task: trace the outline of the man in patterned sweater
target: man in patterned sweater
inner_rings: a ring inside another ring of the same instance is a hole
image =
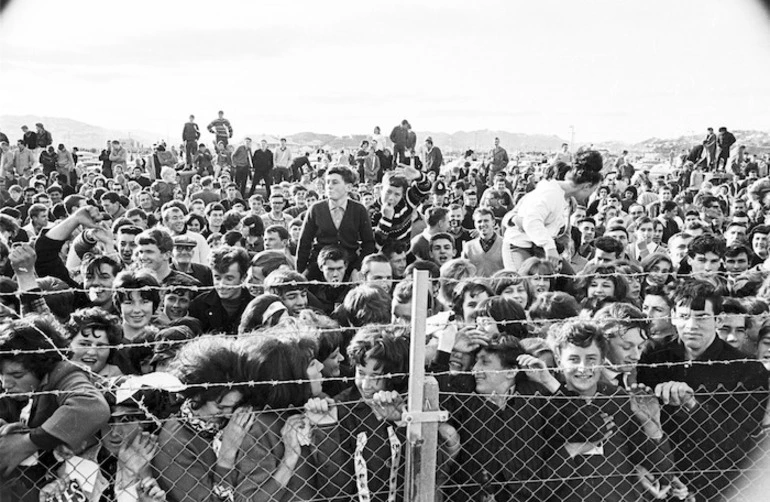
[[[425,173],[421,172],[411,165],[384,175],[380,200],[373,203],[369,210],[376,241],[379,246],[383,246],[387,241],[401,241],[409,245],[411,237],[411,228],[413,211],[423,200],[430,190],[431,184]]]
[[[212,121],[207,127],[208,132],[215,134],[215,146],[220,142],[224,142],[224,146],[228,146],[228,141],[233,135],[233,131],[229,120],[224,118],[224,111],[218,111],[218,118]]]

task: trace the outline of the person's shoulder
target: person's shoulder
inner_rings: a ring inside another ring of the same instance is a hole
[[[323,199],[316,202],[307,209],[306,212],[309,213],[315,214],[325,206],[328,208],[328,201],[327,199]]]
[[[217,294],[215,290],[211,289],[213,290],[203,292],[193,299],[190,304],[190,310],[198,309],[203,308],[204,305],[208,305],[214,303],[215,298]]]
[[[546,396],[552,394],[546,387],[541,384],[532,381],[528,379],[526,379],[516,384],[516,391],[520,394],[526,396]]]
[[[86,370],[74,363],[68,360],[62,360],[55,364],[53,368],[48,375],[47,384],[42,388],[56,388],[66,380],[81,377],[83,381],[89,380]]]

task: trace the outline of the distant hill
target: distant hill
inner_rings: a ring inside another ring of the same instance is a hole
[[[551,151],[556,150],[566,141],[554,135],[546,135],[515,133],[500,131],[481,130],[477,131],[461,131],[451,134],[443,132],[416,131],[418,143],[423,142],[427,137],[431,137],[435,145],[446,151],[464,151],[469,149],[486,151],[492,148],[495,137],[499,137],[503,147],[510,151]],[[359,135],[337,136],[307,132],[290,135],[286,138],[299,145],[312,145],[327,146],[333,149],[350,148],[359,146],[362,140],[368,139],[369,135],[363,134]]]
[[[20,126],[26,125],[33,129],[35,123],[40,122],[52,133],[54,142],[82,148],[102,148],[106,141],[116,139],[126,142],[130,139],[137,145],[147,147],[162,139],[169,140],[161,134],[138,130],[115,130],[66,118],[31,116],[16,116],[6,115],[0,117],[0,130],[6,133],[12,140],[21,138]],[[422,143],[428,137],[432,137],[435,144],[445,151],[463,151],[469,149],[487,150],[492,148],[494,138],[499,137],[504,148],[510,151],[520,150],[529,151],[552,151],[558,149],[564,140],[554,135],[546,135],[515,133],[500,131],[481,130],[477,131],[461,131],[451,134],[443,132],[416,131],[418,142]],[[286,137],[293,145],[301,147],[328,147],[332,149],[354,148],[360,145],[361,141],[368,138],[368,134],[338,136],[330,134],[307,132],[300,132]],[[276,135],[236,131],[236,140],[248,136],[257,142],[262,138],[267,138],[272,142],[278,140]]]
[[[0,115],[0,129],[13,140],[21,138],[21,125],[27,125],[33,129],[36,122],[42,122],[52,134],[55,144],[61,143],[82,148],[102,148],[107,140],[119,139],[125,143],[132,141],[134,145],[148,147],[161,139],[170,140],[161,134],[139,130],[115,130],[66,118]],[[451,134],[443,132],[416,131],[418,143],[422,143],[429,135],[444,152],[472,150],[487,151],[492,148],[495,137],[499,137],[503,147],[509,151],[557,151],[565,140],[555,135],[513,133],[505,131],[478,130],[474,131],[459,131]],[[614,153],[626,149],[633,152],[652,152],[666,155],[672,150],[677,152],[690,148],[704,139],[705,135],[681,136],[677,138],[653,138],[637,143],[617,141],[596,142],[593,147],[607,150]],[[295,148],[308,148],[327,147],[335,150],[358,147],[362,140],[369,138],[368,134],[338,136],[324,133],[300,132],[286,137]],[[765,153],[770,152],[770,132],[761,131],[735,130],[735,135],[739,144],[744,144],[752,151]],[[276,143],[279,136],[236,131],[236,140],[248,136],[258,142],[262,137]],[[204,135],[204,140],[208,141],[212,137]]]
[[[680,152],[685,149],[690,149],[705,140],[705,132],[700,135],[691,135],[674,138],[659,138],[653,137],[638,143],[632,144],[621,142],[604,142],[595,144],[596,148],[604,148],[613,152],[618,152],[624,149],[631,151],[640,151],[663,154],[667,154],[671,151]],[[737,140],[737,145],[746,145],[748,152],[766,153],[770,152],[770,132],[764,131],[742,130],[732,130]]]
[[[2,115],[0,119],[0,130],[9,136],[11,140],[20,139],[22,135],[21,126],[26,125],[34,131],[37,122],[43,123],[46,129],[52,133],[54,144],[64,143],[68,147],[76,146],[82,149],[95,148],[103,148],[107,141],[117,139],[127,143],[132,140],[138,146],[149,146],[161,139],[163,139],[161,135],[145,131],[110,129],[65,118],[33,116],[20,116]]]

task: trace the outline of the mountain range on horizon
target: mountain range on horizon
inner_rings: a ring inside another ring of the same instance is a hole
[[[148,131],[131,129],[119,130],[93,125],[67,118],[34,116],[0,115],[0,130],[9,136],[12,141],[21,137],[21,126],[26,125],[32,129],[35,123],[40,122],[52,133],[55,144],[62,143],[68,146],[77,146],[82,149],[102,148],[108,140],[118,139],[124,142],[134,142],[135,146],[148,147],[162,139],[171,144],[181,143],[181,123],[179,127],[180,137],[170,138],[166,135]],[[470,149],[484,151],[491,149],[495,137],[499,137],[502,146],[511,151],[556,151],[567,141],[556,135],[517,133],[505,131],[478,130],[474,131],[460,131],[452,133],[427,131],[416,131],[419,142],[430,136],[443,151],[462,151]],[[652,151],[661,153],[689,148],[703,140],[703,136],[681,136],[677,138],[651,138],[638,143],[615,141],[595,142],[594,147],[615,152],[625,149],[632,151]],[[285,136],[295,147],[326,147],[334,150],[357,147],[363,139],[369,138],[366,134],[341,136],[312,132],[301,132]],[[770,152],[770,133],[765,131],[745,131],[735,130],[739,143],[765,153]],[[265,138],[277,142],[276,135],[247,131],[244,135],[236,129],[235,140],[249,136],[256,141]],[[203,142],[213,141],[213,136],[203,129]]]

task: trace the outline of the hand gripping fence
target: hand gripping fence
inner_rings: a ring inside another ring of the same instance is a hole
[[[425,303],[429,286],[426,272],[415,272],[408,392],[396,414],[384,414],[352,391],[342,394],[326,412],[297,409],[257,409],[247,431],[228,425],[221,431],[210,430],[186,416],[182,411],[165,418],[114,415],[93,440],[76,451],[61,446],[34,454],[10,473],[0,473],[0,502],[41,500],[145,502],[176,501],[451,501],[578,501],[700,500],[767,501],[770,473],[770,439],[766,432],[767,386],[738,385],[696,388],[692,407],[661,403],[655,396],[600,383],[598,393],[589,401],[562,388],[554,393],[545,392],[519,373],[513,393],[487,396],[476,393],[475,373],[443,370],[425,373]],[[41,398],[66,399],[65,392],[32,392],[14,396],[30,398],[28,403],[0,397],[0,418],[10,418],[14,408],[36,405]],[[726,364],[694,361],[686,363],[648,364],[652,370],[678,365],[707,366],[710,371],[721,371]],[[0,440],[23,431],[22,426],[3,425]],[[352,388],[354,382],[341,377],[342,383]],[[221,461],[227,456],[234,458],[229,466]],[[741,363],[756,363],[749,357]]]

